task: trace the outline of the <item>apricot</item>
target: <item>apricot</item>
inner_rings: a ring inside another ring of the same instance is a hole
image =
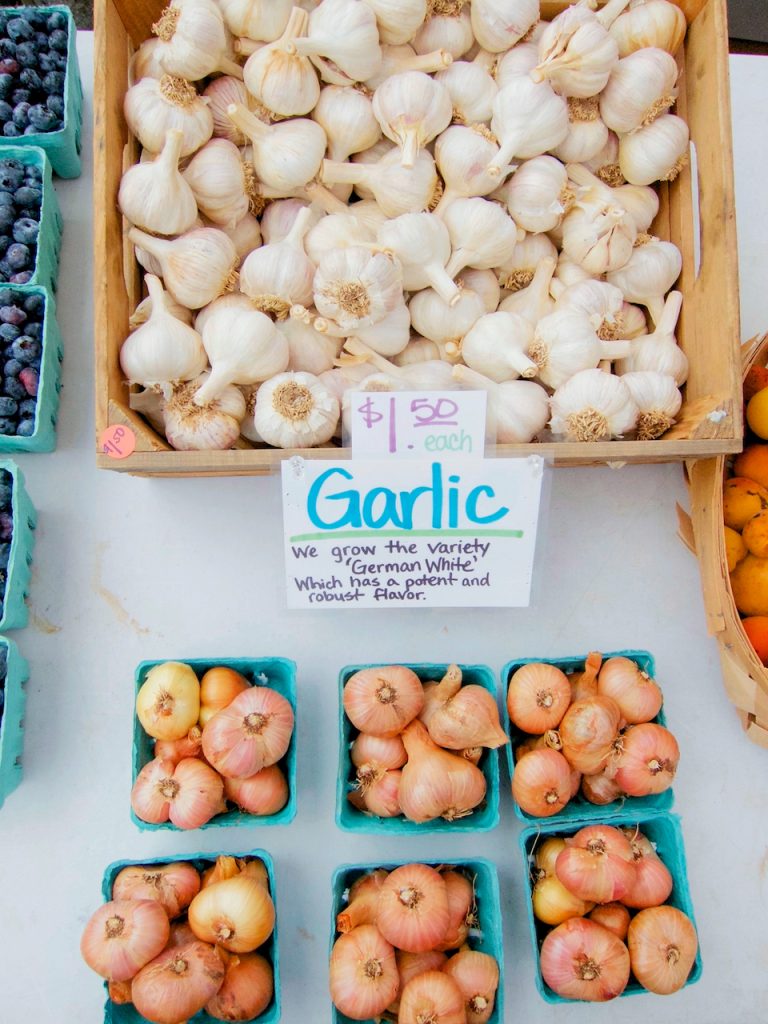
[[[742,540],[750,553],[760,558],[768,558],[768,512],[763,511],[757,514],[745,524],[742,534]]]
[[[746,410],[746,416],[747,422],[751,430],[759,437],[764,439],[768,439],[768,387],[760,390],[749,400]]]
[[[729,572],[733,571],[738,563],[745,557],[748,551],[746,544],[739,533],[728,526],[724,527],[726,557]]]
[[[745,448],[743,452],[736,458],[734,465],[734,476],[745,477],[754,481],[764,487],[768,488],[768,444],[754,444]]]
[[[743,616],[768,616],[768,559],[749,554],[740,561],[730,577],[732,591],[736,607]]]
[[[742,625],[747,636],[755,652],[764,665],[768,665],[768,616],[753,616],[742,619]]]
[[[760,512],[768,508],[768,490],[753,480],[745,477],[736,476],[725,482],[723,500],[725,525],[740,532],[749,520]]]

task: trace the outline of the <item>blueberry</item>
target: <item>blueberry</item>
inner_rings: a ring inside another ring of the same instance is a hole
[[[0,419],[0,435],[11,436],[16,434],[16,425],[14,420],[2,418],[4,419]],[[4,548],[7,545],[0,545],[0,549]],[[6,566],[2,566],[3,570]],[[0,560],[1,562],[1,555]]]
[[[29,21],[21,17],[14,17],[8,21],[6,31],[9,38],[15,42],[31,39],[34,34],[34,30]]]
[[[11,229],[15,221],[14,207],[2,206],[0,209],[0,231],[6,232]]]
[[[36,45],[32,42],[25,41],[19,44],[16,49],[16,59],[21,66],[28,68],[34,68],[38,60],[38,53]]]
[[[38,63],[38,69],[44,74],[57,70],[57,55],[54,53],[43,52],[39,54]]]
[[[7,38],[2,38],[0,41],[0,56],[15,58],[16,52],[16,44],[11,40]]]
[[[19,326],[25,323],[28,318],[27,314],[24,309],[14,304],[6,304],[0,308],[0,322],[4,324],[10,324],[15,326]]]
[[[18,63],[14,57],[3,57],[0,61],[0,74],[8,74],[13,76],[19,73],[20,67]]]
[[[18,408],[18,404],[16,400],[6,397],[0,397],[0,417],[11,418],[17,414]],[[8,538],[2,536],[2,524],[0,520],[0,540],[4,540]]]
[[[3,375],[6,377],[17,377],[23,368],[23,364],[19,360],[11,358],[5,362],[3,369]]]
[[[13,343],[21,334],[21,328],[9,323],[2,323],[0,326],[0,337],[7,347]],[[11,353],[7,353],[6,354],[11,355]]]
[[[11,241],[8,235],[0,233],[0,258],[2,258],[7,250],[7,249],[11,243]]]
[[[30,108],[30,104],[27,102],[18,102],[14,109],[13,116],[13,122],[19,129],[24,130],[28,124],[28,112]]]
[[[30,107],[28,111],[28,117],[30,125],[42,132],[51,131],[58,122],[59,119],[56,114],[40,103]]]
[[[3,99],[0,102],[0,122],[6,122],[12,120],[13,112],[13,108],[11,104]]]
[[[27,336],[33,338],[33,339],[41,342],[43,333],[43,325],[39,323],[27,324],[25,330]]]
[[[45,298],[43,294],[39,293],[34,293],[24,298],[23,307],[26,313],[34,315],[38,313],[41,317],[45,309]]]
[[[22,130],[12,121],[4,123],[3,130],[3,136],[8,137],[17,138],[23,134]]]
[[[55,53],[51,51],[56,69],[63,74],[66,70],[67,66],[67,58],[66,54],[60,53]]]
[[[13,484],[10,474],[4,471],[0,475],[0,508],[5,509],[10,508],[12,502]]]
[[[10,276],[9,282],[18,285],[28,284],[34,276],[34,272],[31,268],[26,270],[17,272]]]
[[[26,418],[21,420],[16,430],[16,436],[27,437],[34,435],[35,430],[35,420],[32,418]]]
[[[28,394],[26,389],[19,379],[13,378],[9,378],[4,382],[2,390],[8,396],[20,400],[26,398]]]
[[[40,187],[24,184],[14,194],[15,203],[20,207],[25,208],[39,206],[42,198],[42,191]]]
[[[19,403],[19,413],[22,418],[33,417],[36,415],[37,404],[35,398],[28,398]]]
[[[62,96],[49,96],[46,101],[47,108],[58,116],[58,117],[63,118],[65,113],[65,102]]]
[[[12,75],[5,73],[0,73],[0,98],[5,99],[10,96],[15,86],[15,81]]]
[[[15,204],[15,193],[8,191],[0,190],[0,207],[6,207],[14,208]],[[2,170],[0,167],[0,174],[2,174]]]
[[[49,46],[49,38],[46,33],[39,31],[35,34],[34,41],[39,51],[40,50],[47,50]]]
[[[31,104],[33,97],[33,93],[30,89],[16,88],[12,94],[11,98],[11,102],[15,105],[23,103]]]
[[[29,268],[31,256],[29,248],[26,244],[15,242],[8,248],[5,259],[9,266],[14,272],[24,270]]]
[[[46,73],[42,81],[43,88],[50,95],[63,95],[65,76],[62,71],[56,70]]]
[[[39,384],[39,371],[32,367],[26,367],[19,373],[19,380],[23,385],[28,395],[32,397],[36,397],[38,392]]]
[[[0,191],[14,193],[21,186],[24,179],[24,170],[21,164],[14,160],[5,160],[0,166]]]
[[[28,335],[22,335],[13,342],[12,347],[12,357],[18,360],[23,364],[28,365],[34,360],[40,357],[42,351],[42,347],[40,341],[32,338]]]
[[[35,221],[27,217],[22,217],[16,221],[13,227],[13,237],[16,242],[28,246],[36,244],[39,230],[39,224]]]
[[[38,91],[42,89],[42,82],[39,74],[34,68],[26,67],[20,72],[19,80],[22,86],[33,91]]]

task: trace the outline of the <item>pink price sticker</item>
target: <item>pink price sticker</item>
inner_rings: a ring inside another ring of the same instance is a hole
[[[114,459],[125,459],[134,453],[136,446],[136,437],[134,431],[129,427],[121,425],[111,425],[102,432],[99,443],[102,452]]]

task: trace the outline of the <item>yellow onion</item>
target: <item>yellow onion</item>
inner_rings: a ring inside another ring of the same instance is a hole
[[[454,979],[441,971],[427,971],[410,980],[400,994],[400,1005],[397,1024],[423,1024],[428,1021],[437,1024],[466,1024],[466,1015],[462,993],[458,985]]]
[[[680,910],[670,905],[641,910],[630,922],[627,939],[632,970],[638,981],[648,990],[657,994],[667,995],[677,991],[685,985],[695,961],[698,945],[696,931],[690,919]]]
[[[347,907],[337,914],[336,921],[337,930],[344,934],[363,924],[375,924],[378,908],[378,902],[380,889],[389,873],[382,869],[377,869],[372,872],[359,878],[350,888]]]
[[[137,695],[136,702],[136,714],[147,735],[164,740],[181,740],[198,721],[200,702],[200,684],[191,666],[177,662],[167,662],[156,666],[149,671]]]
[[[262,769],[278,762],[285,754],[290,744],[294,723],[293,710],[288,700],[276,691],[266,686],[253,686],[236,696],[228,706],[214,715],[203,728],[203,752],[207,760],[221,775],[232,778],[249,778]]]
[[[549,925],[557,925],[573,917],[586,915],[595,904],[579,898],[569,891],[555,875],[541,877],[535,884],[532,894],[532,901],[535,918]]]
[[[80,947],[83,958],[90,968],[107,980],[118,982],[131,980],[142,967],[158,955],[165,946],[169,936],[170,927],[167,915],[161,904],[153,900],[115,900],[102,905],[90,918],[83,932]]]
[[[475,920],[474,916],[475,898],[473,884],[466,876],[455,870],[441,872],[446,888],[449,911],[449,924],[445,934],[439,943],[434,946],[439,951],[445,951],[457,949],[466,941],[469,933],[470,924]]]
[[[425,864],[414,863],[397,867],[383,882],[379,894],[376,925],[385,939],[397,948],[410,952],[423,952],[434,949],[446,934],[450,919],[446,883],[438,871]]]
[[[111,1002],[117,1005],[124,1005],[132,1002],[131,993],[131,980],[120,982],[111,981],[107,983],[108,995]]]
[[[171,761],[175,765],[185,758],[197,757],[201,753],[202,743],[202,732],[198,726],[193,726],[185,737],[178,740],[157,740],[154,747],[154,758]]]
[[[541,947],[540,960],[541,973],[547,985],[560,996],[573,999],[600,1002],[614,998],[623,992],[629,979],[630,959],[627,948],[617,936],[593,921],[582,917],[573,917],[546,934]]]
[[[200,875],[190,863],[180,861],[161,865],[129,866],[121,870],[116,877],[113,884],[112,895],[113,900],[135,900],[150,899],[160,903],[170,919],[177,917],[183,912],[200,889]]]
[[[605,805],[613,802],[624,795],[614,779],[605,770],[597,774],[591,775],[584,775],[581,780],[581,791],[586,800],[597,805]]]
[[[214,865],[203,872],[201,879],[201,888],[203,889],[217,882],[226,880],[235,876],[241,872],[244,862],[230,856],[218,856]]]
[[[200,682],[200,703],[199,724],[203,728],[214,714],[228,706],[234,698],[250,686],[248,680],[235,670],[225,666],[216,666],[205,673]]]
[[[596,774],[606,766],[614,750],[618,738],[621,713],[617,704],[611,698],[598,696],[574,702],[566,711],[559,728],[563,753],[572,767],[585,774]]]
[[[404,815],[410,820],[420,823],[442,817],[450,821],[469,815],[486,797],[486,781],[482,771],[459,754],[444,750],[433,742],[421,720],[413,720],[402,733],[409,759],[402,770],[399,791],[400,804]]]
[[[272,1000],[274,985],[272,966],[266,958],[256,953],[251,953],[229,957],[223,983],[218,992],[205,1006],[206,1012],[215,1019],[233,1022],[251,1021],[265,1011]]]
[[[375,926],[364,924],[341,936],[335,942],[331,953],[329,975],[331,999],[338,1010],[353,1020],[367,1020],[379,1016],[394,999],[398,993],[399,981],[394,950],[391,944],[384,939]]]
[[[224,778],[224,790],[226,798],[236,804],[242,810],[253,815],[271,815],[281,810],[288,803],[289,791],[287,781],[284,774],[278,765],[272,765],[245,779]]]
[[[457,983],[464,1000],[467,1024],[485,1024],[492,1015],[499,982],[499,969],[495,958],[482,952],[469,949],[463,949],[449,960],[442,970]]]
[[[573,837],[566,840],[566,846],[556,858],[556,875],[570,892],[582,899],[598,903],[605,903],[623,900],[631,888],[635,878],[635,867],[633,851],[629,842],[619,829],[604,824],[583,827]]]
[[[348,718],[358,730],[385,737],[398,735],[420,712],[424,704],[424,694],[420,680],[412,670],[402,666],[382,666],[375,668],[363,669],[353,674],[346,682],[343,693],[343,706]]]
[[[623,941],[625,941],[630,921],[630,915],[628,909],[621,903],[613,902],[606,904],[595,906],[588,915],[590,919],[606,928]]]
[[[212,945],[197,941],[182,947],[167,949],[143,968],[132,981],[132,1000],[138,1012],[155,1024],[176,1024],[180,1021],[185,1021],[202,1009],[221,987],[225,974],[223,962]]]
[[[569,801],[572,789],[571,768],[564,756],[556,750],[541,748],[526,753],[517,763],[512,778],[512,794],[514,799],[525,813],[539,817],[547,817],[558,813]]]
[[[536,870],[534,873],[536,877],[549,876],[555,876],[555,867],[557,858],[562,850],[567,846],[564,838],[550,836],[539,845],[534,856],[534,863]]]
[[[461,686],[463,675],[461,668],[455,664],[450,664],[440,682],[428,682],[423,684],[424,704],[418,716],[423,723],[428,727],[432,715],[443,706],[445,702],[457,694]]]
[[[265,886],[254,878],[242,872],[236,876],[207,886],[193,899],[188,912],[189,925],[201,941],[222,945],[229,952],[240,953],[254,951],[272,934],[275,920],[275,912],[272,900]]]
[[[557,729],[571,700],[571,690],[568,677],[555,666],[544,663],[527,663],[520,668],[510,677],[507,695],[507,707],[511,722],[524,732],[539,735],[551,729]]]

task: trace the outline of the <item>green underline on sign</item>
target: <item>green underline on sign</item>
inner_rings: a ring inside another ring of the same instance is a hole
[[[394,530],[346,530],[300,534],[289,538],[290,543],[327,539],[339,539],[359,537],[500,537],[523,538],[524,530],[469,529],[465,530],[455,529],[434,530],[422,529],[396,529]]]

